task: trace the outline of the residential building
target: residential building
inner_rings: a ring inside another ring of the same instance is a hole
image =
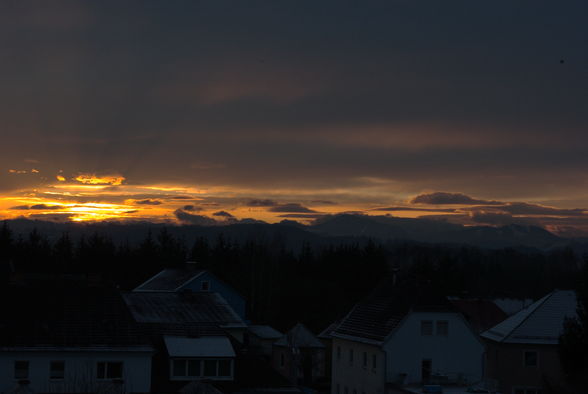
[[[272,347],[274,342],[283,337],[284,334],[267,325],[249,325],[247,335],[247,348],[250,353],[266,356],[268,358],[272,356]]]
[[[179,292],[188,290],[194,292],[212,292],[219,293],[243,320],[246,316],[246,302],[243,296],[238,293],[235,289],[221,280],[209,271],[198,268],[198,264],[193,262],[188,262],[179,268],[171,268],[165,269],[160,272],[133,290],[135,292]]]
[[[10,287],[2,291],[2,314],[0,318],[0,392],[26,391],[71,393],[100,392],[147,393],[151,391],[151,360],[153,349],[148,339],[144,337],[131,317],[117,290],[103,287],[82,287],[73,282],[62,282],[51,285]]]
[[[331,394],[385,394],[398,387],[434,382],[463,385],[481,381],[483,374],[484,345],[461,313],[444,297],[438,297],[426,290],[406,284],[399,287],[386,282],[364,300],[353,307],[350,311],[331,332],[333,340]]]
[[[308,386],[325,377],[325,346],[307,327],[300,323],[298,323],[273,344],[273,351],[272,364],[276,370],[294,384],[299,384]]]
[[[571,291],[556,290],[550,293],[534,303],[481,334],[487,343],[486,372],[487,377],[497,381],[500,392],[507,394],[536,394],[543,390],[551,389],[558,393],[565,386],[558,354],[558,341],[563,329],[564,320],[568,317],[575,317],[577,304],[575,293]]]

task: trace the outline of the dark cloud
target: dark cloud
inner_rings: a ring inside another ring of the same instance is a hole
[[[213,226],[219,223],[215,220],[206,216],[201,215],[197,215],[191,214],[180,209],[173,212],[176,217],[181,223],[186,224],[204,226]]]
[[[301,204],[297,203],[289,203],[287,204],[281,204],[273,207],[268,210],[271,212],[280,212],[301,213],[315,213],[317,212],[313,210],[303,206]]]
[[[142,205],[161,205],[162,203],[162,202],[158,200],[146,199],[144,200],[142,200],[134,201],[135,204]]]
[[[197,207],[193,205],[185,205],[183,208],[183,210],[187,211],[194,212],[202,211],[203,209],[201,207]]]
[[[21,205],[19,206],[15,206],[8,209],[12,210],[28,210],[29,208],[29,206],[27,205]]]
[[[254,199],[247,202],[246,206],[253,207],[272,207],[278,205],[276,201],[268,199]]]
[[[228,212],[224,211],[217,211],[212,214],[213,216],[229,218],[234,218],[234,216]]]
[[[449,213],[456,212],[456,209],[450,208],[419,208],[407,207],[398,206],[394,207],[389,207],[375,208],[371,210],[376,211],[411,211],[432,212],[445,212]]]
[[[188,196],[174,196],[170,197],[170,199],[179,200],[189,200],[194,199],[194,197]]]
[[[60,205],[54,205],[38,204],[34,204],[36,205],[31,205],[31,206],[27,208],[23,208],[22,206],[19,208],[17,209],[22,209],[41,210],[54,210],[63,209],[64,207]],[[14,209],[17,207],[13,208]]]
[[[469,205],[478,205],[482,204],[491,205],[498,205],[502,204],[501,202],[478,199],[476,199],[462,193],[434,192],[436,193],[421,194],[415,197],[411,201],[412,204],[448,205],[450,204]]]
[[[495,206],[483,206],[471,208],[473,210],[482,210],[480,211],[496,210],[508,213],[514,215],[550,215],[573,216],[585,216],[586,209],[562,209],[533,204],[522,202],[511,202],[509,203],[502,203],[505,205]]]
[[[337,203],[333,201],[327,200],[313,200],[310,202],[314,204],[327,205],[337,205]]]
[[[317,219],[326,216],[325,214],[316,213],[312,214],[304,213],[291,213],[289,214],[285,214],[279,215],[279,217],[284,218],[290,218],[309,219]]]

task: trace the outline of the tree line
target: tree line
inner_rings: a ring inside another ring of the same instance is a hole
[[[239,241],[226,237],[222,232],[214,237],[199,236],[190,242],[173,236],[166,228],[147,234],[140,243],[115,242],[106,234],[96,232],[88,236],[64,233],[52,242],[36,229],[27,234],[14,234],[5,221],[0,230],[0,261],[3,283],[7,282],[11,274],[60,274],[99,275],[103,281],[125,290],[131,290],[164,268],[180,267],[187,261],[195,261],[200,268],[209,270],[238,290],[247,300],[249,317],[252,321],[270,324],[283,331],[300,320],[317,332],[344,315],[354,303],[367,295],[379,282],[394,271],[401,280],[406,278],[432,284],[443,294],[470,297],[523,297],[538,298],[555,288],[573,288],[578,270],[578,257],[568,248],[546,252],[505,249],[492,250],[456,245],[438,245],[410,242],[382,242],[371,239],[336,240],[318,245],[304,242],[298,247],[289,246],[282,238]]]

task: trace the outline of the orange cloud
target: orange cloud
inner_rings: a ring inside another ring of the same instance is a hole
[[[77,181],[84,184],[97,185],[110,185],[114,186],[121,185],[125,181],[125,177],[118,175],[97,176],[94,174],[80,174],[74,179]]]
[[[58,181],[62,182],[66,181],[66,178],[60,175],[57,175],[56,178]]]

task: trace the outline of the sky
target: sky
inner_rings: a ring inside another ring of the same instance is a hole
[[[588,235],[588,30],[586,1],[408,1],[221,1],[13,1],[0,2],[0,219],[23,217],[48,220],[148,220],[157,222],[211,224],[249,220],[309,222],[317,217],[344,212],[447,220],[470,225],[536,224],[562,235]]]

